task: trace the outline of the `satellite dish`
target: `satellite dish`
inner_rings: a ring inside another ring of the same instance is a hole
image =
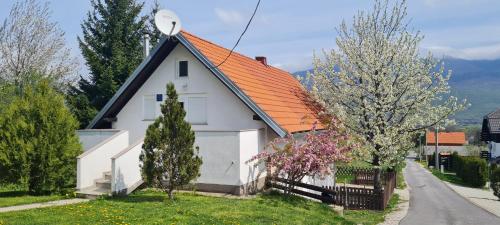
[[[181,24],[180,20],[176,14],[170,10],[162,9],[157,12],[155,16],[155,24],[159,31],[168,36],[176,35],[176,34],[180,32],[181,28]]]

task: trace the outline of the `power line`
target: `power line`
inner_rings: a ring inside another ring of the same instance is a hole
[[[234,50],[237,46],[244,35],[248,29],[259,7],[261,0],[258,0],[258,1],[252,15],[247,24],[245,28],[239,37],[237,41],[233,47],[230,51],[226,58],[216,66],[212,67],[214,68],[217,68],[226,62],[226,61],[232,54]]]

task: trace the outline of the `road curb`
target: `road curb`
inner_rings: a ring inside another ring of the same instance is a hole
[[[468,197],[463,195],[459,192],[454,189],[449,182],[443,181],[439,179],[442,182],[450,189],[455,193],[465,199],[469,202],[478,207],[482,209],[488,213],[496,217],[500,218],[500,216],[496,214],[495,213],[490,211],[486,208],[485,208],[479,204],[473,201]]]

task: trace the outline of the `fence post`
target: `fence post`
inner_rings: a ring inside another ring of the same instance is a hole
[[[347,197],[347,193],[346,182],[344,182],[344,186],[345,198],[344,206],[346,210],[348,207],[348,203],[347,202],[348,198]]]

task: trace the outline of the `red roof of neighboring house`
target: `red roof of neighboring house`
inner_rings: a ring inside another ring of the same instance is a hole
[[[462,145],[466,144],[465,132],[438,132],[438,145]],[[433,132],[427,132],[426,139],[427,144],[430,145],[434,145],[435,143],[435,133]]]
[[[306,91],[295,77],[287,72],[269,65],[266,65],[252,58],[233,52],[226,62],[217,68],[221,71],[233,82],[254,102],[281,127],[290,133],[310,130],[315,121],[319,121],[317,105],[311,102]],[[183,31],[182,35],[209,60],[215,65],[219,65],[226,58],[230,51],[227,49]],[[318,130],[324,127],[321,125],[317,125]]]

